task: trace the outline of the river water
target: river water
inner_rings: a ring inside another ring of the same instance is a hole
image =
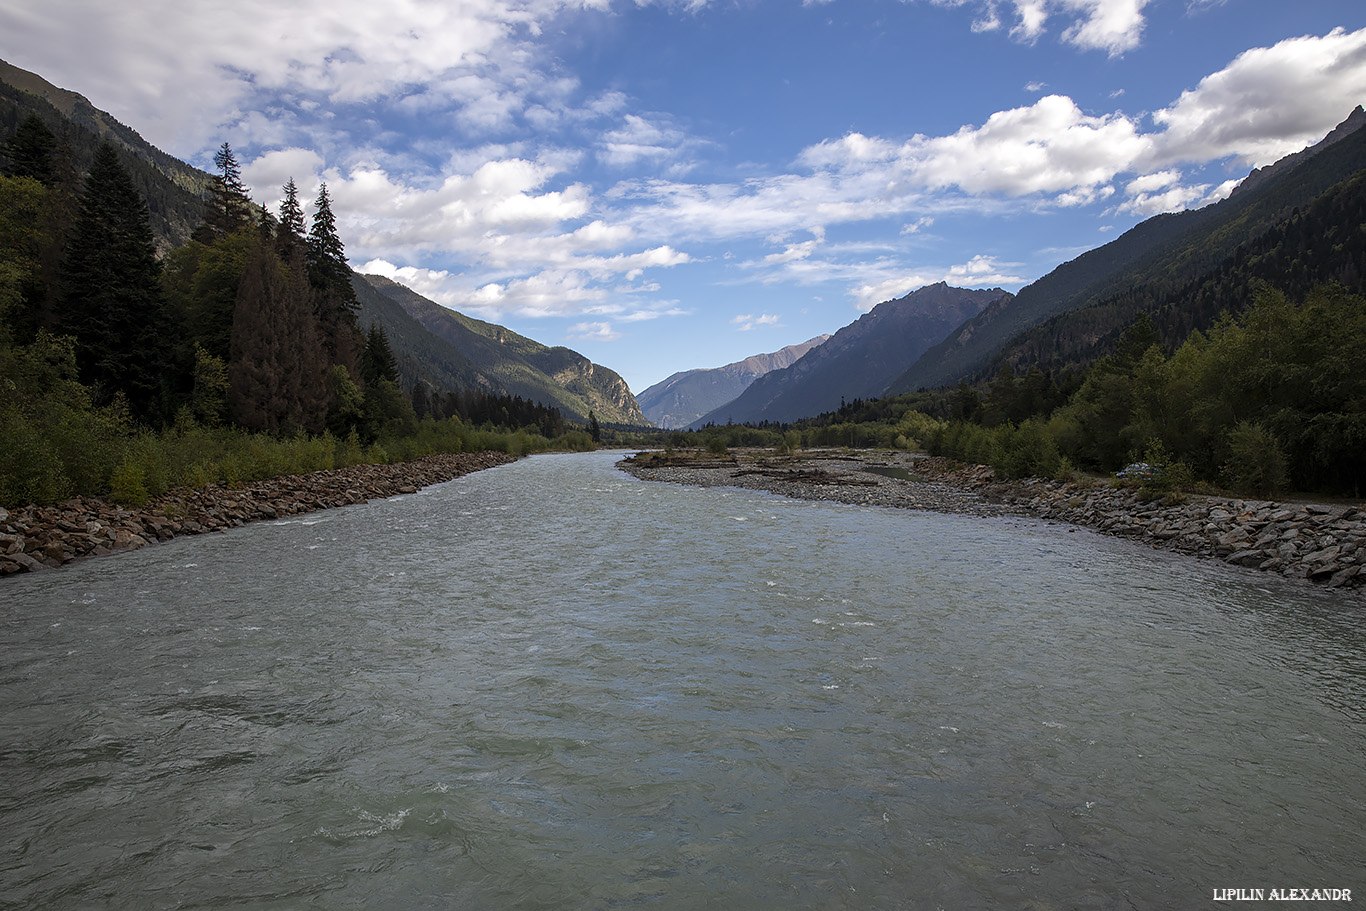
[[[399,498],[170,543],[0,583],[0,908],[724,908],[1201,908],[1222,888],[1348,888],[1365,900],[1366,611],[1352,598],[1045,523],[872,509],[642,482],[614,470],[615,453],[538,456]]]

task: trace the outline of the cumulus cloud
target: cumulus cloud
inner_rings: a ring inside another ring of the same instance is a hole
[[[1247,50],[1224,68],[1202,79],[1197,87],[1184,92],[1174,104],[1153,114],[1154,121],[1162,127],[1152,159],[1154,165],[1232,157],[1247,167],[1266,165],[1320,138],[1366,97],[1366,29],[1348,32],[1339,27],[1326,35],[1289,38],[1272,46]]]
[[[665,161],[679,159],[689,151],[698,147],[701,143],[657,114],[650,117],[627,113],[620,126],[603,134],[598,146],[598,158],[611,167],[622,168],[634,165],[643,161],[657,164]],[[675,171],[688,169],[686,163],[676,164]]]
[[[1011,38],[1022,43],[1032,44],[1048,31],[1049,19],[1060,16],[1066,23],[1060,35],[1062,41],[1084,50],[1101,50],[1114,57],[1139,46],[1145,23],[1143,10],[1152,0],[1009,0],[929,0],[937,5],[954,7],[971,6],[978,10],[971,24],[972,32],[994,32],[1003,27],[1001,7],[1010,7],[1013,12],[1014,23],[1009,32]]]
[[[1048,95],[1032,105],[994,113],[982,126],[965,126],[952,135],[937,137],[917,136],[901,145],[855,133],[805,149],[800,160],[809,166],[845,172],[874,169],[924,190],[955,188],[971,195],[1001,194],[1016,197],[1033,194],[1095,192],[1147,153],[1151,140],[1139,133],[1136,122],[1121,114],[1089,116],[1066,96]]]
[[[542,69],[529,43],[544,22],[564,8],[591,5],[570,0],[402,0],[377,5],[366,0],[304,0],[284,4],[268,0],[239,0],[228,13],[197,12],[174,0],[150,0],[130,5],[95,4],[84,0],[46,0],[40,13],[0,6],[0,32],[11,37],[10,61],[63,83],[82,86],[96,104],[135,124],[153,143],[185,157],[213,147],[222,126],[236,122],[234,111],[263,110],[265,97],[278,108],[270,123],[283,125],[293,113],[322,105],[337,107],[386,99],[396,103],[418,99],[427,106],[450,107],[467,128],[497,128],[533,102],[554,108],[561,78]],[[28,59],[24,48],[42,49],[44,59]]]

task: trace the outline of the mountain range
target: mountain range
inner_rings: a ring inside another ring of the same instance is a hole
[[[734,400],[759,377],[778,369],[788,367],[812,349],[830,339],[830,334],[823,334],[799,344],[787,346],[775,352],[750,356],[742,360],[716,368],[691,370],[679,372],[637,394],[636,398],[645,416],[658,426],[668,429],[684,428],[711,410]]]
[[[750,385],[738,397],[697,419],[691,426],[734,423],[788,422],[837,409],[844,399],[880,397],[891,382],[904,372],[925,350],[986,307],[1010,295],[1001,289],[973,290],[952,287],[943,282],[918,289],[898,299],[882,302],[789,366],[765,374]]]
[[[984,381],[1007,363],[1017,371],[1035,366],[1054,372],[1083,368],[1103,354],[1135,319],[1146,314],[1170,349],[1195,329],[1208,329],[1222,312],[1239,312],[1263,281],[1295,295],[1328,280],[1360,291],[1366,272],[1366,111],[1359,107],[1320,143],[1251,173],[1228,198],[1203,208],[1149,218],[1114,240],[1061,265],[1013,295],[998,288],[971,290],[933,284],[879,305],[838,332],[710,370],[683,371],[634,396],[620,376],[567,348],[546,346],[506,329],[449,310],[396,283],[377,276],[353,275],[362,329],[376,323],[388,336],[405,388],[426,383],[432,393],[477,389],[556,406],[571,420],[643,425],[652,420],[664,427],[793,421],[836,409],[844,402]],[[77,95],[0,60],[0,136],[8,136],[25,117],[35,113],[69,147],[77,170],[87,169],[100,142],[110,140],[120,149],[135,185],[147,201],[158,248],[163,252],[185,243],[203,215],[205,193],[214,178],[150,146],[138,133]]]

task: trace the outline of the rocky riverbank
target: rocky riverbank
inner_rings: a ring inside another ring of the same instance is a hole
[[[622,469],[642,479],[710,486],[730,486],[764,490],[786,496],[872,506],[919,509],[986,516],[1021,515],[1086,526],[1108,534],[1138,539],[1152,546],[1308,580],[1335,588],[1366,587],[1366,509],[1350,505],[1262,501],[1191,495],[1182,503],[1145,502],[1138,488],[1089,479],[1068,482],[1040,479],[1000,481],[992,469],[910,454],[871,452],[857,453],[811,453],[789,456],[755,453],[705,458],[641,456],[618,463]]]
[[[53,506],[0,510],[0,575],[57,567],[72,560],[135,549],[182,535],[221,531],[255,521],[273,519],[415,492],[420,488],[514,461],[515,457],[497,452],[434,455],[393,465],[361,465],[294,476],[286,476],[232,488],[216,484],[200,489],[178,489],[136,508],[120,506],[99,498],[79,497]]]

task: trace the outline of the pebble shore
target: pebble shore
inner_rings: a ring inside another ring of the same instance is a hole
[[[853,454],[747,455],[696,459],[627,459],[617,464],[623,470],[641,479],[707,486],[744,487],[796,498],[984,516],[1019,515],[1086,526],[1107,534],[1132,538],[1156,547],[1301,579],[1336,589],[1366,587],[1366,511],[1358,505],[1278,502],[1191,495],[1183,503],[1143,502],[1138,489],[1091,479],[1068,482],[1034,478],[1015,481],[999,480],[991,468],[913,454],[870,452]]]
[[[0,509],[0,575],[55,568],[73,560],[135,549],[183,535],[222,531],[256,521],[273,519],[415,492],[420,488],[514,461],[514,457],[498,451],[434,455],[407,462],[388,465],[362,465],[278,478],[235,487],[213,484],[202,489],[176,489],[137,508],[122,506],[95,497],[79,497],[53,506]]]

